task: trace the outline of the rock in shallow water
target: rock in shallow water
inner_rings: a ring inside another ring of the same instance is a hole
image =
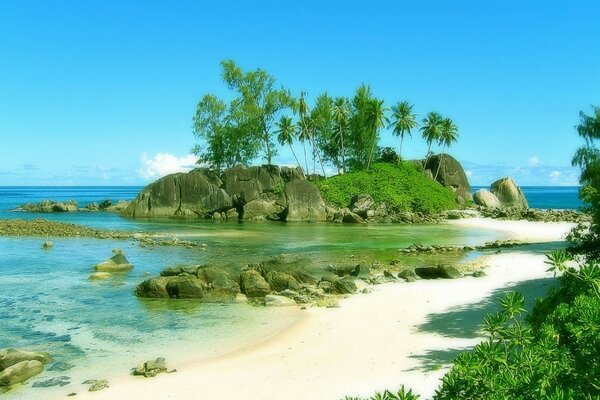
[[[39,361],[35,360],[29,361],[22,361],[12,365],[0,372],[0,386],[9,386],[26,381],[42,372],[44,368],[43,364]]]
[[[113,250],[113,256],[109,259],[100,263],[95,266],[95,270],[101,272],[127,272],[133,269],[133,265],[128,261],[121,249],[117,248]]]
[[[59,376],[61,377],[56,377],[43,381],[37,381],[33,383],[32,387],[37,388],[50,387],[59,386],[61,387],[70,384],[71,378],[67,376]]]
[[[23,361],[30,361],[35,360],[41,362],[42,364],[46,364],[52,360],[48,353],[40,352],[36,352],[20,350],[13,348],[9,348],[5,349],[0,349],[0,371],[1,371],[11,366]]]

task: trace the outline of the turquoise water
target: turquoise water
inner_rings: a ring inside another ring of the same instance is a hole
[[[86,379],[103,378],[125,373],[141,361],[162,355],[176,365],[186,360],[212,357],[264,339],[293,324],[299,317],[300,310],[271,309],[235,304],[203,304],[196,301],[150,300],[138,299],[133,294],[134,287],[148,274],[157,275],[162,268],[178,264],[214,263],[238,270],[248,263],[284,253],[311,260],[306,267],[317,273],[322,267],[348,259],[386,262],[398,256],[398,248],[414,243],[463,245],[480,243],[499,238],[498,233],[446,225],[352,225],[255,222],[249,223],[169,220],[153,221],[128,220],[111,213],[30,214],[10,211],[20,204],[49,198],[59,200],[75,199],[82,205],[107,198],[132,199],[140,188],[0,188],[0,218],[44,218],[108,229],[120,229],[171,234],[208,244],[206,249],[175,247],[142,248],[135,241],[64,238],[54,238],[54,249],[41,250],[42,238],[22,238],[0,237],[0,347],[16,347],[49,352],[57,361],[72,364],[73,368],[63,372],[47,370],[29,384],[58,376],[70,376],[73,383],[63,388],[46,389],[28,388],[2,395],[8,398],[56,398],[81,389],[76,385]],[[114,247],[121,247],[135,268],[131,273],[100,282],[92,282],[87,279],[94,265],[110,256]]]

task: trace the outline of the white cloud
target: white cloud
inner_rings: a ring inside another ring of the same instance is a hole
[[[536,166],[540,165],[541,161],[540,161],[539,157],[535,156],[533,156],[529,158],[528,163],[529,166]]]
[[[181,172],[186,172],[196,167],[197,157],[191,154],[186,156],[178,157],[168,153],[157,153],[152,158],[148,158],[147,154],[144,152],[140,158],[141,166],[137,171],[140,176],[146,179],[155,179],[172,173]]]
[[[555,171],[551,171],[548,175],[551,180],[551,181],[556,182],[559,180],[562,174],[560,171],[559,171],[553,170]]]

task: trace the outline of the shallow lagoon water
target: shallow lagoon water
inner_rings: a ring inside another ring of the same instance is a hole
[[[161,233],[206,243],[206,249],[178,247],[142,247],[136,241],[63,238],[52,238],[55,245],[50,251],[40,248],[44,238],[0,238],[0,347],[15,347],[49,352],[57,362],[70,364],[74,367],[66,371],[53,370],[53,365],[26,385],[58,376],[70,376],[73,383],[62,388],[20,388],[3,395],[7,398],[55,398],[82,389],[78,385],[85,379],[108,378],[125,373],[140,362],[162,355],[175,366],[187,359],[209,358],[241,348],[274,335],[297,321],[302,310],[270,309],[237,304],[203,304],[193,300],[149,300],[136,298],[133,293],[135,286],[144,279],[144,274],[157,275],[163,268],[178,264],[214,263],[238,270],[246,264],[281,254],[287,254],[311,260],[311,268],[316,269],[344,260],[388,262],[399,257],[398,249],[414,243],[460,245],[472,245],[502,238],[500,233],[448,225],[355,225],[255,222],[250,223],[173,220],[133,221],[109,213],[31,214],[10,212],[14,205],[26,202],[13,195],[0,202],[0,218],[45,218],[100,228]],[[135,268],[128,274],[99,282],[92,282],[87,279],[94,265],[110,256],[114,247],[121,247]],[[95,191],[89,201],[98,201],[109,196],[107,192]],[[38,201],[51,196],[44,192],[25,201]],[[68,192],[62,199],[74,197]]]

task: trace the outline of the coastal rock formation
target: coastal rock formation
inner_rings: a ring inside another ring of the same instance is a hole
[[[140,283],[136,288],[135,294],[139,297],[152,298],[191,298],[202,299],[205,301],[233,301],[240,290],[238,280],[233,278],[228,272],[220,268],[208,265],[198,265],[196,266],[179,266],[165,269],[161,272],[161,276],[147,279]]]
[[[133,218],[156,217],[181,217],[252,220],[327,221],[328,210],[316,186],[305,179],[301,169],[268,165],[249,167],[239,165],[226,170],[219,176],[212,170],[201,168],[185,173],[179,173],[166,176],[148,185],[121,214]]]
[[[456,199],[459,204],[465,204],[472,200],[471,189],[467,176],[461,164],[455,158],[448,154],[438,154],[430,157],[426,160],[420,162],[427,174],[433,178],[437,176],[436,180],[444,186],[452,190],[455,194]]]
[[[12,385],[23,382],[39,374],[43,371],[45,365],[51,361],[50,356],[46,353],[25,351],[12,348],[0,350],[0,387],[12,386]]]
[[[19,210],[30,212],[46,213],[59,212],[72,212],[77,211],[77,207],[78,203],[74,200],[69,200],[64,202],[60,202],[52,200],[43,200],[38,203],[30,203],[24,204],[19,207]]]
[[[439,265],[435,267],[419,267],[414,270],[415,274],[421,278],[426,279],[456,279],[462,277],[462,275],[456,268],[449,265]]]
[[[113,251],[113,256],[109,259],[100,263],[95,266],[95,270],[99,272],[107,272],[111,273],[118,272],[127,272],[133,269],[133,265],[128,261],[121,249],[115,248]]]
[[[501,207],[500,200],[494,194],[489,191],[485,189],[479,189],[474,195],[474,204],[488,208],[496,208]]]
[[[491,185],[491,191],[499,200],[502,206],[507,207],[513,207],[519,209],[528,209],[528,203],[521,189],[517,185],[513,179],[509,177],[505,177],[498,180]]]

